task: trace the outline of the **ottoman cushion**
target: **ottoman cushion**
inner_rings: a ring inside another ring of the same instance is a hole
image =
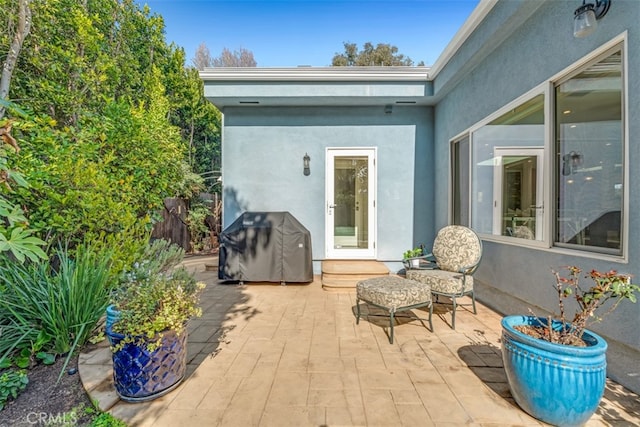
[[[398,309],[411,306],[418,304],[426,304],[431,302],[431,290],[429,286],[425,284],[395,276],[385,276],[362,280],[356,284],[357,298],[388,309],[394,312]]]

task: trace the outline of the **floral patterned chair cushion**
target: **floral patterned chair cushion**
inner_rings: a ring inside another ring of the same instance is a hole
[[[439,269],[455,272],[459,272],[463,268],[473,267],[479,263],[482,252],[482,247],[479,239],[475,232],[465,226],[453,225],[445,227],[439,231],[435,240],[432,251]]]
[[[473,312],[476,313],[475,300],[473,289],[473,274],[479,265],[482,254],[482,244],[476,233],[467,227],[456,225],[452,225],[443,228],[439,231],[434,242],[432,252],[437,268],[430,270],[406,270],[406,278],[429,285],[433,294],[450,297],[453,303],[452,320],[452,328],[455,328],[455,315],[457,304],[456,298],[468,295],[472,297]]]
[[[433,290],[433,286],[438,292],[448,294],[456,294],[467,293],[473,290],[473,276],[468,275],[464,281],[462,279],[464,274],[443,270],[433,269],[435,270],[407,270],[406,275],[407,279],[429,285]]]

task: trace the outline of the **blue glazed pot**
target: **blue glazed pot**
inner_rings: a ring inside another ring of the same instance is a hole
[[[113,324],[119,320],[121,315],[120,311],[116,309],[115,305],[112,304],[106,307],[106,316],[105,327],[110,344],[113,345],[113,342],[109,334],[112,328]]]
[[[502,319],[502,354],[504,366],[513,397],[521,408],[534,417],[547,423],[560,426],[578,426],[586,423],[596,410],[604,393],[606,378],[606,355],[607,343],[601,336],[586,330],[582,338],[588,345],[583,347],[555,344],[529,336],[514,329],[517,325],[547,325],[547,319],[533,316],[507,316]],[[561,326],[560,322],[553,322],[552,326],[558,330]]]
[[[105,325],[107,330],[110,330],[114,323],[118,321],[120,319],[121,313],[116,309],[115,305],[111,304],[111,305],[107,306],[106,311],[106,325]]]
[[[175,389],[184,377],[186,371],[187,341],[187,333],[186,329],[179,335],[174,331],[167,331],[163,333],[160,347],[152,351],[132,343],[125,344],[122,349],[112,353],[114,385],[117,393],[123,401],[138,402],[151,400],[161,396]],[[107,334],[113,345],[118,345],[125,336],[108,329]]]

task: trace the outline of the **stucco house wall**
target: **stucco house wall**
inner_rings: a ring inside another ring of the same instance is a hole
[[[396,270],[403,251],[420,243],[430,246],[437,230],[451,221],[451,141],[515,100],[543,84],[551,89],[552,79],[614,40],[624,40],[625,83],[627,200],[623,211],[626,242],[621,256],[535,245],[484,235],[484,256],[475,280],[478,299],[502,313],[527,313],[529,308],[542,315],[557,311],[551,268],[566,265],[578,265],[584,269],[617,270],[640,277],[640,216],[634,214],[640,207],[640,170],[634,166],[640,159],[640,0],[614,0],[608,14],[600,21],[596,32],[580,40],[573,36],[573,15],[580,1],[524,0],[482,0],[434,66],[422,69],[338,67],[303,69],[204,70],[205,95],[224,112],[223,146],[224,210],[223,226],[230,224],[243,210],[289,211],[311,230],[316,274],[325,253],[325,159],[327,147],[377,147],[377,258]],[[592,328],[609,340],[608,375],[638,393],[640,389],[640,304],[625,303],[612,315]],[[302,159],[306,152],[311,158],[311,175],[302,174]],[[546,151],[552,147],[552,129],[546,132]],[[393,106],[393,113],[384,113],[387,105]]]
[[[550,268],[565,265],[577,265],[585,269],[608,270],[612,268],[640,277],[640,241],[636,238],[640,233],[640,217],[634,213],[640,209],[640,169],[634,166],[640,161],[638,145],[640,133],[640,3],[635,0],[615,0],[606,16],[599,21],[597,31],[584,39],[574,38],[572,32],[573,12],[580,2],[558,1],[535,2],[510,0],[498,2],[483,21],[434,79],[434,93],[440,100],[435,107],[435,201],[435,222],[437,228],[449,223],[449,176],[450,141],[455,137],[494,112],[567,68],[611,40],[626,32],[626,95],[628,126],[628,156],[626,165],[629,175],[628,220],[628,249],[624,257],[613,257],[584,252],[546,248],[541,249],[497,242],[485,238],[483,261],[476,275],[478,299],[505,314],[526,313],[529,306],[540,314],[557,311],[557,302],[551,287],[554,281]],[[640,304],[625,303],[603,323],[593,324],[592,328],[609,340],[609,376],[638,392],[640,386]]]
[[[290,211],[311,233],[315,273],[320,273],[320,260],[325,259],[325,159],[327,147],[377,147],[377,259],[388,263],[392,269],[399,269],[402,252],[416,244],[433,240],[433,181],[434,177],[433,144],[433,113],[431,107],[394,106],[391,113],[385,113],[384,105],[377,106],[291,107],[224,107],[223,149],[222,166],[225,179],[223,199],[223,229],[244,211]],[[310,176],[303,176],[303,157],[307,153],[310,157]]]

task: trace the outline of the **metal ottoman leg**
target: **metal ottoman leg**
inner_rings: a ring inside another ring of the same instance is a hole
[[[393,344],[394,336],[394,311],[392,308],[390,311],[390,344]]]

